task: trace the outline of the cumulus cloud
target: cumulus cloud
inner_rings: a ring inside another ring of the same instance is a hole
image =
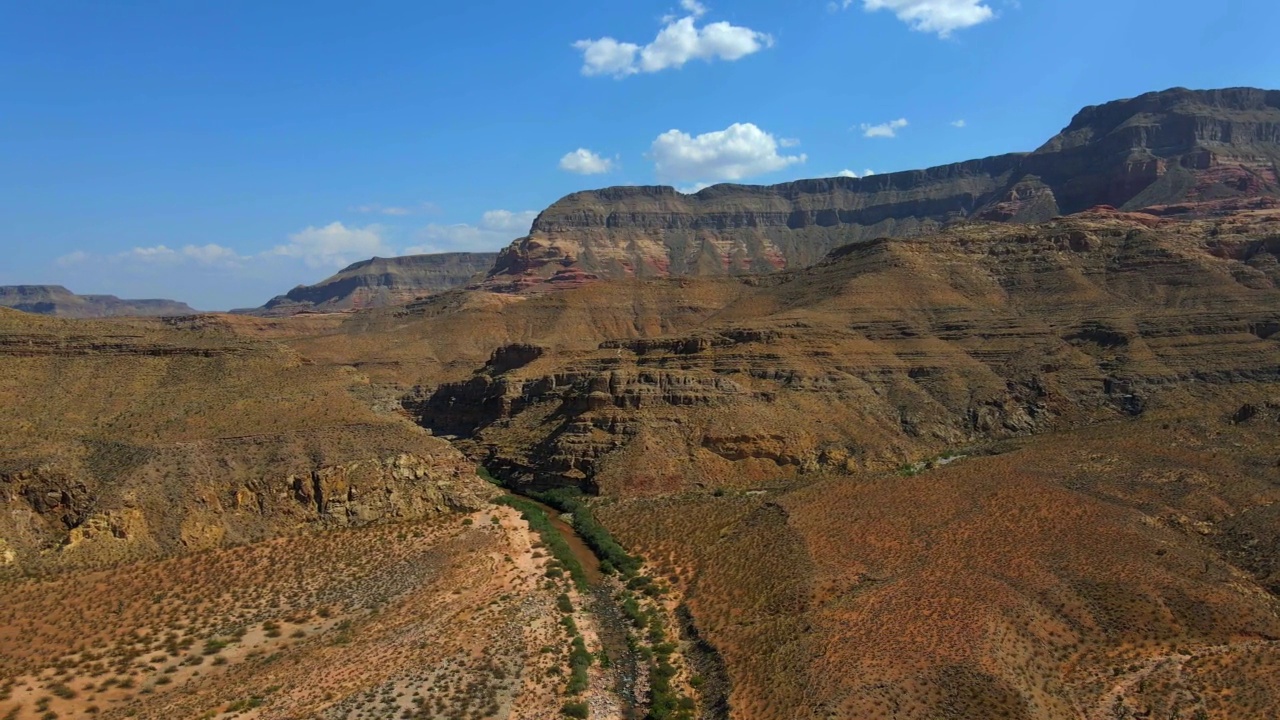
[[[859,125],[864,137],[869,138],[893,138],[897,136],[897,131],[908,126],[908,122],[904,117],[887,122],[873,125],[865,123]]]
[[[991,7],[985,4],[985,0],[862,0],[864,10],[868,12],[887,10],[894,13],[896,17],[915,31],[937,34],[940,38],[948,38],[954,31],[965,29],[995,19],[995,13]],[[842,7],[847,8],[852,4],[852,0],[843,0]]]
[[[420,230],[415,236],[416,244],[404,249],[404,254],[417,254],[460,251],[494,251],[508,244],[514,239],[527,233],[537,215],[537,211],[525,211],[515,212],[499,209],[487,211],[483,214],[478,224],[461,223],[453,224],[430,224]]]
[[[130,265],[183,265],[196,267],[233,269],[244,266],[246,261],[276,258],[294,258],[310,269],[331,266],[340,267],[377,254],[395,254],[394,248],[387,244],[382,236],[383,230],[379,225],[348,228],[339,221],[322,227],[311,226],[289,236],[289,242],[256,255],[242,255],[230,248],[213,243],[173,247],[163,244],[134,248],[103,259],[112,263],[123,262]],[[59,259],[59,265],[68,265],[100,260],[84,251],[76,251]]]
[[[706,14],[707,10],[706,6],[696,0],[681,0],[680,4],[683,9],[695,17],[699,17]]]
[[[289,243],[272,248],[271,254],[300,259],[309,267],[344,266],[356,261],[378,255],[394,254],[394,250],[384,241],[382,227],[376,224],[363,227],[346,227],[342,222],[334,222],[322,227],[310,226],[289,236]]]
[[[559,168],[565,171],[585,175],[603,174],[612,171],[614,166],[613,161],[589,150],[584,148],[580,148],[572,152],[566,154],[559,160]]]
[[[500,209],[487,211],[482,216],[480,224],[481,229],[504,232],[515,232],[521,234],[527,233],[538,213],[532,210],[516,212]]]
[[[771,35],[722,21],[699,26],[695,23],[708,9],[697,0],[682,0],[681,7],[688,14],[683,17],[670,16],[663,18],[663,26],[653,41],[643,46],[609,37],[575,42],[572,46],[583,53],[582,74],[588,76],[609,75],[618,79],[639,73],[652,73],[671,68],[678,68],[695,59],[709,62],[715,60],[735,61],[773,45]]]
[[[965,128],[967,124],[964,119],[958,119],[950,123],[953,127],[958,128]]]
[[[779,142],[774,136],[749,123],[736,123],[723,130],[692,136],[675,128],[657,137],[652,143],[651,152],[657,175],[665,181],[686,182],[732,181],[779,170],[807,159],[804,154],[786,156],[779,154]]]
[[[163,244],[146,247],[136,247],[115,256],[117,260],[136,261],[146,263],[166,263],[189,262],[199,265],[210,266],[235,267],[246,258],[229,248],[212,243],[201,246],[187,245],[178,248],[171,248]],[[78,251],[59,259],[60,264],[67,264],[64,260],[73,259],[77,262],[88,262],[92,257],[82,251]]]
[[[854,171],[849,169],[842,169],[837,175],[838,177],[861,178],[870,177],[876,173],[870,169],[865,169],[861,175]]]

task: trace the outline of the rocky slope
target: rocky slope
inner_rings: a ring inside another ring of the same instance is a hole
[[[667,567],[705,642],[718,650],[728,670],[726,717],[759,720],[849,718],[920,720],[987,718],[1062,720],[1271,718],[1280,704],[1280,617],[1274,576],[1241,560],[1274,551],[1275,459],[1280,452],[1277,413],[1236,424],[1215,409],[1197,418],[1148,417],[1011,443],[914,473],[831,475],[805,484],[600,503],[600,516],[622,542]]]
[[[333,312],[404,304],[417,298],[463,285],[490,269],[496,257],[496,253],[442,253],[385,258],[375,258],[355,263],[315,285],[298,286],[284,295],[275,297],[259,308],[234,312],[264,316],[284,316],[302,312]]]
[[[198,312],[184,303],[163,299],[121,299],[112,295],[78,295],[59,285],[17,285],[13,286],[0,286],[0,307],[6,307],[25,312],[63,317],[84,318],[127,316],[173,316],[194,314]]]
[[[556,202],[537,218],[529,235],[504,249],[484,285],[504,291],[572,285],[594,278],[645,277],[759,273],[811,265],[836,246],[879,237],[929,233],[958,218],[1035,223],[1103,204],[1125,209],[1250,197],[1280,197],[1280,91],[1236,88],[1210,91],[1170,90],[1086,108],[1058,135],[1034,152],[1011,154],[914,171],[867,177],[805,180],[771,186],[717,185],[688,196],[668,187],[620,187],[576,193]]]
[[[283,346],[242,337],[228,321],[209,316],[162,320],[94,321],[46,318],[0,310],[0,355],[6,368],[0,383],[0,535],[5,565],[28,571],[66,567],[91,567],[124,559],[155,557],[264,539],[310,526],[358,525],[384,519],[415,519],[446,511],[478,509],[493,492],[474,475],[474,465],[449,446],[383,408],[363,377],[346,369],[314,366]]]
[[[720,305],[680,332],[646,333],[633,326],[587,350],[567,352],[552,323],[544,329],[548,353],[537,336],[523,336],[522,345],[500,349],[469,377],[420,389],[405,405],[433,431],[466,437],[472,452],[512,480],[538,486],[571,484],[608,494],[641,494],[707,485],[745,485],[829,472],[893,468],[959,446],[1088,424],[1205,402],[1258,403],[1280,384],[1280,214],[1262,212],[1192,222],[1102,211],[1031,226],[978,223],[957,225],[940,234],[849,244],[809,269],[743,279],[739,294],[692,290],[699,285],[722,286],[721,279],[651,280],[650,298],[669,287],[720,300]],[[595,284],[550,295],[558,306],[611,305],[597,299],[611,288],[623,300],[641,295],[632,282]],[[509,306],[507,315],[537,318],[544,295]]]

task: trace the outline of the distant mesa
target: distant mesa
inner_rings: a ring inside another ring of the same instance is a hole
[[[306,312],[338,312],[405,304],[418,298],[462,286],[480,279],[492,266],[497,257],[497,253],[475,253],[461,252],[417,255],[387,258],[376,257],[353,264],[317,284],[297,286],[286,294],[275,297],[259,308],[236,310],[231,312],[263,316],[286,316]]]
[[[1065,129],[1034,152],[1009,154],[919,170],[854,178],[810,179],[770,186],[719,184],[687,196],[668,186],[616,187],[570,194],[539,214],[529,234],[504,249],[482,286],[490,290],[512,292],[570,287],[595,279],[754,274],[811,265],[840,245],[882,237],[927,234],[957,220],[978,220],[1033,223],[1107,204],[1125,212],[1156,206],[1190,212],[1245,198],[1280,198],[1280,92],[1243,88],[1197,91],[1178,88],[1082,109]]]
[[[0,287],[0,306],[29,313],[72,318],[90,318],[132,316],[176,316],[198,314],[197,310],[184,303],[166,299],[122,299],[112,295],[78,295],[59,285],[12,285]]]

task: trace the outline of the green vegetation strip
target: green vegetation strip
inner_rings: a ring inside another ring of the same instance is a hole
[[[572,514],[573,520],[572,525],[576,532],[601,560],[601,570],[606,573],[617,571],[628,577],[634,576],[639,570],[642,562],[640,558],[628,554],[624,549],[596,519],[580,491],[573,489],[557,489],[539,493],[531,493],[531,497],[567,513]]]
[[[509,495],[499,498],[497,502],[517,509],[533,531],[537,532],[556,560],[568,573],[577,587],[581,590],[588,588],[585,572],[581,564],[573,554],[567,542],[555,529],[545,511],[529,500],[516,496]]]

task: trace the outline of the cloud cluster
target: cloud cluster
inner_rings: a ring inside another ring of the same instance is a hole
[[[277,246],[271,250],[271,254],[301,259],[308,267],[344,266],[356,261],[378,255],[392,255],[396,253],[383,239],[383,228],[375,224],[364,227],[346,227],[342,222],[334,222],[322,227],[310,226],[289,236],[289,243]]]
[[[995,11],[981,0],[862,0],[864,10],[868,12],[887,10],[894,13],[897,18],[906,23],[915,31],[937,34],[941,38],[948,38],[953,32],[975,26],[995,18]],[[841,7],[848,8],[854,0],[843,0]]]
[[[842,169],[837,175],[838,177],[857,178],[861,178],[870,177],[876,173],[870,169],[865,169],[861,175],[854,171],[849,169]]]
[[[372,257],[455,251],[495,251],[528,232],[537,212],[496,209],[483,213],[477,224],[428,225],[410,237],[401,237],[398,230],[380,225],[352,226],[339,222],[307,227],[289,235],[286,242],[260,252],[245,254],[218,244],[157,245],[135,247],[126,251],[103,255],[77,250],[55,260],[72,285],[97,287],[99,292],[112,291],[102,285],[103,279],[126,277],[128,286],[149,296],[168,297],[195,302],[195,306],[207,308],[254,304],[294,284],[317,282],[327,275],[354,262]]]
[[[559,160],[559,168],[565,171],[585,175],[591,175],[608,173],[614,169],[614,162],[595,153],[585,148],[581,148],[566,154]]]
[[[674,128],[658,136],[652,143],[651,151],[656,173],[661,180],[672,182],[734,181],[779,170],[806,161],[806,155],[780,155],[778,139],[751,123],[735,123],[726,129],[693,136]]]
[[[199,246],[189,244],[184,246],[171,248],[164,244],[144,247],[136,247],[105,259],[109,262],[129,261],[144,264],[171,264],[188,262],[203,266],[228,268],[237,267],[248,258],[227,247],[211,243]],[[97,262],[103,259],[83,251],[78,250],[57,258],[56,264],[63,267],[69,267]]]
[[[893,138],[897,136],[897,131],[908,126],[908,122],[904,117],[887,122],[873,125],[865,123],[859,125],[864,137],[869,138]]]
[[[175,246],[162,244],[135,248],[111,255],[101,256],[78,250],[57,258],[56,265],[66,268],[87,267],[94,264],[139,268],[184,268],[210,270],[244,270],[280,267],[280,261],[289,261],[292,266],[313,269],[329,268],[337,269],[368,257],[470,250],[492,251],[527,233],[537,213],[533,211],[514,212],[498,208],[485,212],[477,224],[429,224],[414,235],[415,244],[404,246],[388,239],[390,231],[382,225],[348,226],[339,221],[320,226],[309,226],[288,236],[288,242],[256,254],[243,255],[230,248],[216,244]]]
[[[404,248],[403,254],[416,254],[457,251],[493,251],[499,249],[518,237],[527,234],[537,215],[536,211],[513,212],[506,210],[492,210],[484,213],[478,224],[429,224],[415,234],[416,245]]]
[[[621,78],[640,73],[653,73],[672,68],[678,68],[695,59],[709,62],[715,60],[735,61],[771,46],[773,42],[771,35],[722,21],[699,26],[696,21],[707,12],[706,7],[695,0],[682,0],[681,7],[688,14],[683,17],[670,16],[663,18],[664,25],[653,41],[643,46],[606,36],[595,40],[580,40],[572,45],[583,54],[582,74],[588,76],[606,75]]]

